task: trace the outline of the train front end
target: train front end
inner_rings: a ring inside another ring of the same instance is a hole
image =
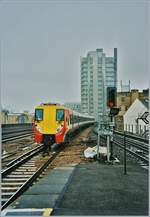
[[[36,142],[46,144],[51,145],[55,143],[59,143],[63,142],[64,138],[65,127],[64,118],[65,111],[63,107],[55,104],[43,104],[41,105],[36,107],[35,110],[34,129],[34,134],[35,140]]]

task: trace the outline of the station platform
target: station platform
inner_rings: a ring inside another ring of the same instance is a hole
[[[19,198],[9,207],[2,212],[2,216],[23,216],[27,215],[34,216],[45,216],[54,215],[58,216],[63,215],[67,216],[76,215],[101,215],[105,216],[112,215],[125,216],[129,215],[140,216],[148,216],[148,195],[149,197],[148,188],[148,170],[144,169],[137,165],[131,164],[127,164],[127,174],[124,176],[123,165],[118,164],[114,165],[103,164],[96,161],[79,164],[72,164],[56,168],[51,171],[45,176],[39,180],[36,184],[32,186]]]

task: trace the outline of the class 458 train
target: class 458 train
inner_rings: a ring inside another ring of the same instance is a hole
[[[48,145],[50,145],[68,142],[70,137],[74,132],[80,128],[91,125],[95,122],[94,117],[76,112],[71,109],[66,107],[62,105],[50,103],[42,103],[42,104],[36,107],[35,109],[34,124],[33,122],[34,137],[36,142],[41,143]]]

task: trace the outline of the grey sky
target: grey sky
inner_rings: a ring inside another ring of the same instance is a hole
[[[97,48],[103,48],[107,56],[113,55],[113,47],[118,47],[118,82],[121,78],[126,84],[131,79],[131,87],[141,89],[148,88],[148,20],[148,0],[105,1],[101,0],[95,1],[42,1],[30,0],[22,1],[4,0],[0,2],[0,15],[1,55],[1,99],[3,107],[10,107],[17,111],[32,110],[37,103],[48,101],[62,102],[80,101],[80,56],[85,56],[89,50],[94,50]]]

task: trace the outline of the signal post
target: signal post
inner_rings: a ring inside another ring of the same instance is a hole
[[[113,132],[115,124],[114,121],[114,116],[118,114],[119,110],[120,109],[116,107],[116,99],[117,91],[116,87],[107,87],[107,106],[110,110],[108,114],[106,114],[106,109],[103,113],[103,115],[101,115],[99,120],[98,123],[98,131],[97,148],[97,159],[101,158],[100,157],[99,155],[100,141],[100,137],[102,136],[106,136],[107,148],[107,162],[111,162],[109,161],[113,159]]]

